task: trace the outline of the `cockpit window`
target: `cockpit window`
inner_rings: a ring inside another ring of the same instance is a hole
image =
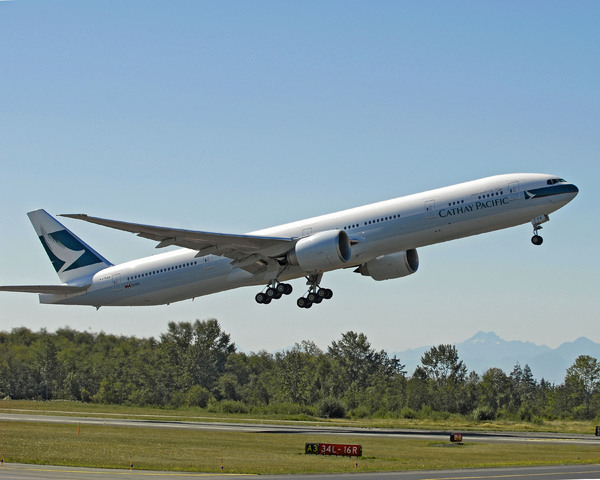
[[[547,182],[548,185],[553,185],[559,183],[567,183],[566,180],[559,178],[554,178],[552,179],[548,179]]]

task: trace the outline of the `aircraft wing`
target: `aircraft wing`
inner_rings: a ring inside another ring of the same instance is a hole
[[[296,239],[290,238],[256,236],[252,235],[239,235],[196,231],[131,223],[94,217],[83,214],[63,214],[61,216],[80,220],[136,234],[141,237],[159,242],[156,248],[174,245],[199,251],[198,256],[213,254],[233,259],[242,268],[255,274],[256,268],[250,265],[255,264],[254,259],[267,258],[275,258],[285,254],[296,244]]]
[[[63,285],[23,285],[19,286],[0,286],[0,291],[20,292],[29,293],[50,294],[65,295],[83,292],[88,289],[90,285],[79,286]]]

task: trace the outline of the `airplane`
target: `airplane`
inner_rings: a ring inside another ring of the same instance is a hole
[[[258,304],[267,304],[293,292],[289,280],[306,277],[308,289],[296,302],[300,308],[309,308],[333,297],[333,291],[321,285],[323,274],[332,270],[353,268],[355,272],[379,281],[404,277],[415,273],[420,265],[417,248],[528,223],[532,224],[534,236],[530,239],[534,245],[541,245],[543,240],[538,233],[551,214],[571,201],[580,192],[576,186],[557,176],[545,174],[503,174],[336,212],[240,235],[208,232],[139,224],[94,217],[83,214],[66,214],[62,216],[125,231],[158,242],[156,249],[171,246],[183,247],[173,251],[114,265],[79,238],[44,210],[35,210],[27,214],[62,283],[58,285],[1,286],[2,291],[38,293],[40,303],[47,304],[102,306],[138,306],[167,304],[245,286],[264,286],[254,299]]]

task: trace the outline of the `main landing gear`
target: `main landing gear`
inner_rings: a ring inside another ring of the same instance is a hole
[[[305,297],[300,297],[297,301],[298,307],[303,308],[310,308],[314,304],[318,304],[325,300],[331,299],[333,295],[333,290],[326,288],[321,288],[317,286],[312,286]]]
[[[307,277],[307,284],[309,285],[309,289],[305,297],[301,297],[296,301],[299,308],[311,308],[313,304],[318,304],[325,300],[331,299],[333,295],[333,290],[326,288],[321,288],[319,284],[322,278],[323,274],[314,274]]]
[[[316,274],[306,277],[309,288],[307,294],[296,301],[299,308],[309,308],[314,304],[318,304],[325,300],[331,299],[333,295],[333,290],[326,288],[320,288],[319,283],[322,278],[322,274]],[[255,299],[258,304],[269,304],[272,300],[276,300],[280,298],[284,295],[288,295],[292,293],[292,285],[285,283],[280,283],[276,281],[272,281],[262,292],[256,294]]]
[[[255,297],[256,302],[260,304],[269,304],[272,300],[276,300],[280,298],[284,295],[288,295],[292,293],[293,289],[291,285],[286,283],[273,282],[263,292],[258,293]]]

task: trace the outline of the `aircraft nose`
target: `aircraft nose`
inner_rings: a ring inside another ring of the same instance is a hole
[[[564,198],[566,199],[566,203],[570,202],[571,201],[576,197],[579,192],[579,191],[578,187],[573,184],[568,184],[563,186],[564,189],[562,193],[565,194]]]
[[[578,187],[573,184],[569,184],[568,186],[567,184],[567,188],[565,193],[569,193],[572,194],[573,199],[579,192],[579,191]]]

